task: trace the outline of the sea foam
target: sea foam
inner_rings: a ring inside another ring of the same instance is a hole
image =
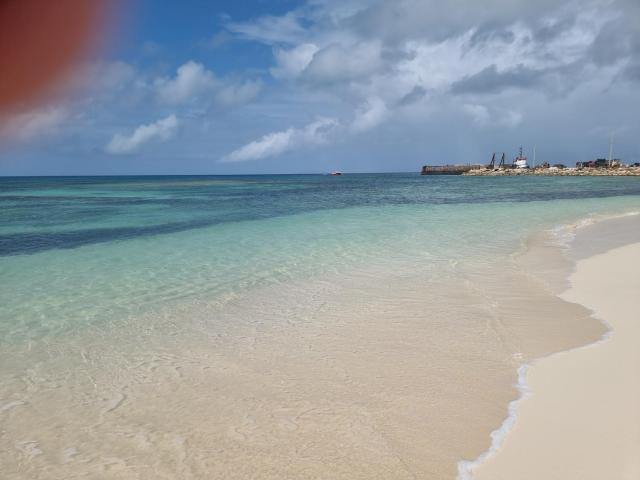
[[[463,460],[458,463],[458,471],[457,480],[472,480],[474,470],[492,456],[499,450],[508,434],[514,426],[517,419],[517,407],[519,402],[530,395],[530,390],[527,385],[526,380],[526,374],[530,364],[523,364],[518,369],[518,379],[516,385],[519,394],[517,398],[509,403],[508,408],[508,415],[498,429],[494,430],[490,435],[491,439],[491,444],[489,448],[474,460]]]

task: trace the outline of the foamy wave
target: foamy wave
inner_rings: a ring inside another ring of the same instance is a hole
[[[516,386],[519,393],[518,398],[510,402],[508,406],[508,415],[499,428],[491,432],[491,444],[489,448],[474,460],[462,460],[458,462],[458,474],[455,480],[473,480],[474,471],[489,458],[496,454],[503,444],[508,434],[512,430],[517,418],[517,408],[519,403],[530,395],[531,391],[526,382],[526,375],[529,368],[533,363],[521,365],[518,369],[518,380]],[[562,245],[569,245],[579,229],[606,220],[640,215],[640,211],[632,211],[613,215],[592,215],[575,223],[556,227],[550,232],[558,239],[567,242]],[[607,327],[607,331],[597,340],[589,344],[568,349],[557,353],[565,353],[585,348],[591,348],[609,340],[613,331],[610,324],[602,318],[595,317]],[[562,294],[558,297],[564,298]],[[536,359],[534,363],[540,360]]]
[[[512,429],[517,419],[517,408],[519,403],[531,395],[531,391],[526,382],[526,376],[529,368],[542,359],[537,359],[532,363],[524,364],[518,368],[518,380],[516,386],[519,393],[518,398],[510,402],[508,406],[508,414],[501,426],[490,434],[491,440],[491,444],[488,450],[484,452],[473,461],[463,460],[458,462],[458,474],[455,480],[473,480],[473,476],[476,469],[488,459],[497,453],[503,444],[508,434]],[[607,327],[607,331],[602,335],[600,339],[586,345],[576,347],[561,352],[553,353],[550,356],[560,353],[566,353],[587,348],[592,348],[610,340],[613,331],[610,324],[602,318],[597,319]],[[637,216],[640,212],[631,214]]]
[[[549,231],[552,244],[565,248],[568,248],[574,239],[578,231],[583,228],[590,226],[602,221],[633,216],[640,215],[640,211],[631,211],[626,213],[605,215],[606,214],[593,214],[574,223],[560,225],[554,228]]]
[[[518,380],[516,385],[519,393],[518,398],[510,402],[508,406],[508,415],[499,428],[490,433],[491,441],[490,448],[474,460],[470,461],[464,460],[458,462],[458,471],[457,480],[472,480],[474,470],[497,452],[502,445],[507,435],[515,423],[517,415],[517,404],[522,400],[530,395],[530,391],[526,383],[526,375],[529,365],[525,364],[518,368]]]

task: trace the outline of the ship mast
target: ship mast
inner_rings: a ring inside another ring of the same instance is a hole
[[[614,133],[612,131],[610,138],[609,153],[608,160],[608,164],[610,168],[612,166],[613,156],[613,145]]]
[[[535,168],[536,164],[536,145],[534,145],[533,150],[533,168]]]

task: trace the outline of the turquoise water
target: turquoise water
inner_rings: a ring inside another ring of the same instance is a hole
[[[326,478],[374,478],[384,472],[385,478],[454,478],[458,460],[475,458],[488,446],[484,440],[503,421],[519,362],[583,344],[603,333],[601,324],[589,321],[581,306],[565,304],[523,269],[520,255],[530,234],[556,228],[560,240],[585,218],[640,212],[640,178],[422,177],[416,174],[389,175],[209,177],[0,178],[0,462],[3,478],[150,478]],[[533,255],[544,271],[550,259]]]
[[[341,177],[302,175],[217,177],[124,177],[0,178],[0,343],[55,337],[94,324],[111,323],[156,309],[203,301],[217,306],[256,288],[331,275],[343,275],[367,267],[432,270],[435,275],[452,274],[450,266],[459,262],[494,262],[514,252],[529,233],[596,214],[611,214],[640,209],[640,179],[636,177],[534,177],[508,178],[474,177],[422,177],[415,174],[345,175]]]

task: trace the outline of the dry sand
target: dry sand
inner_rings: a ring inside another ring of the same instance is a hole
[[[526,380],[531,393],[517,404],[515,424],[496,453],[474,470],[474,480],[525,480],[529,479],[596,480],[608,479],[637,480],[640,474],[640,242],[579,261],[571,279],[571,288],[561,296],[566,300],[583,305],[593,310],[595,316],[611,326],[611,333],[596,344],[551,356],[538,361],[527,371]]]

